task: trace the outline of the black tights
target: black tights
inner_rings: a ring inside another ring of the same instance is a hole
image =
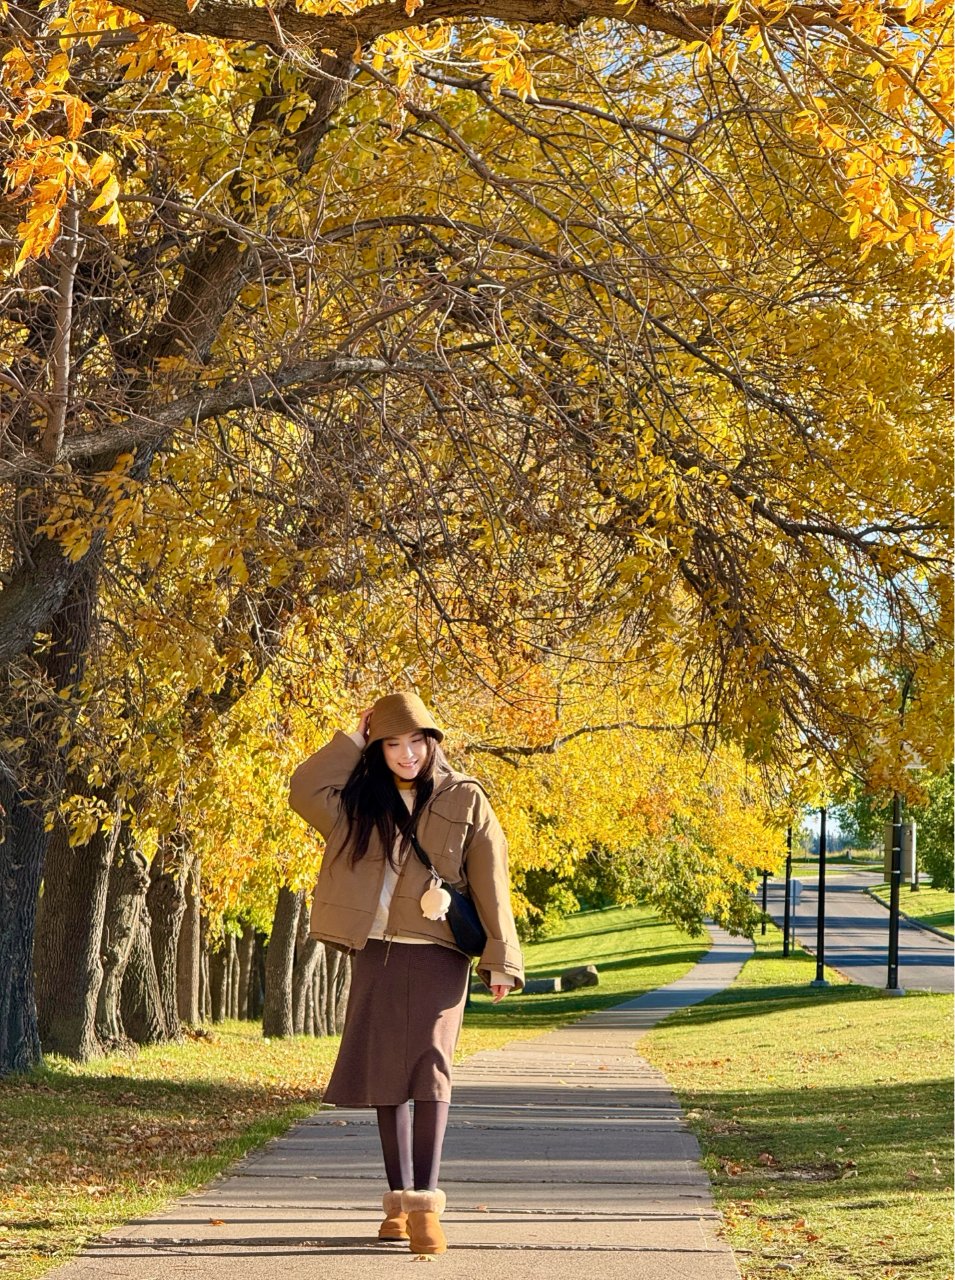
[[[413,1119],[410,1100],[395,1106],[380,1106],[376,1108],[379,1132],[388,1183],[391,1190],[433,1190],[437,1188],[441,1156],[449,1109],[448,1102],[418,1100],[414,1102]]]

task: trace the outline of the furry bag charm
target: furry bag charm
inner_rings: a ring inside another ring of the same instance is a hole
[[[420,899],[420,907],[425,918],[434,921],[444,920],[451,902],[451,897],[439,879],[434,879]]]

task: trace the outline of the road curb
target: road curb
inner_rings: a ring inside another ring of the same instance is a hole
[[[916,928],[944,939],[951,942],[955,942],[953,935],[933,926],[928,925],[900,910],[899,914],[901,918]],[[871,888],[864,888],[863,892],[875,901],[887,911],[891,909]]]

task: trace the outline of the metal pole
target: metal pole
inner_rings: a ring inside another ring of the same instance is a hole
[[[785,869],[785,894],[783,940],[783,956],[788,957],[790,950],[791,902],[792,866],[792,829],[790,825],[787,830],[787,851]]]
[[[819,862],[818,896],[817,901],[816,977],[811,985],[818,986],[829,986],[824,976],[825,958],[825,913],[826,861],[826,808],[822,807],[820,811]]]
[[[898,991],[899,939],[902,829],[901,798],[899,793],[895,792],[893,798],[891,872],[890,875],[890,900],[887,990]]]
[[[766,931],[766,923],[768,907],[768,880],[769,874],[768,870],[764,870],[762,874],[762,910],[761,935],[765,937]]]

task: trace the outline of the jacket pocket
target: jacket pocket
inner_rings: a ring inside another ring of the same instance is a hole
[[[464,863],[466,849],[471,828],[467,821],[447,816],[430,809],[427,815],[427,823],[419,834],[420,843],[440,876],[458,887],[463,887],[465,882]]]

